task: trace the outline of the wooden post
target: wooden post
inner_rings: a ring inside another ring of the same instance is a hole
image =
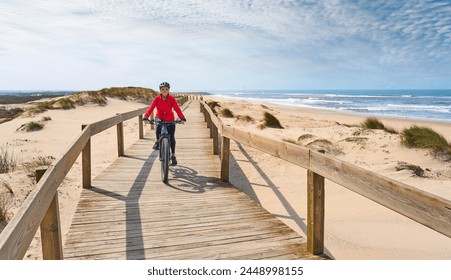
[[[56,191],[52,201],[43,218],[40,224],[41,238],[42,244],[42,252],[44,260],[62,260],[63,258],[62,244],[61,231],[59,209],[58,196],[58,192]],[[45,173],[46,169],[36,169],[36,180],[38,183],[44,173]]]
[[[153,111],[152,114],[150,116],[150,120],[154,120],[154,115],[155,115]],[[151,125],[151,130],[155,129],[155,126],[152,122]]]
[[[82,151],[82,184],[83,188],[90,188],[91,186],[91,139],[90,137]],[[88,125],[82,125],[82,131],[86,126]]]
[[[140,119],[138,120],[139,126],[139,139],[143,139],[144,137],[143,119],[143,116],[141,115],[140,114],[138,118]]]
[[[214,155],[218,155],[219,154],[218,139],[219,135],[218,134],[218,129],[213,123],[212,127],[213,137],[213,153]]]
[[[206,116],[207,128],[210,128],[210,138],[212,138],[211,125],[211,116],[207,111],[205,114]]]
[[[324,250],[324,225],[325,203],[325,198],[324,177],[308,169],[307,178],[307,192],[308,196],[307,207],[307,248],[309,252],[315,255],[323,254]]]
[[[118,155],[119,157],[124,155],[124,139],[123,126],[123,122],[119,122],[121,123],[117,124],[117,137],[118,151]]]
[[[229,180],[229,171],[230,151],[230,139],[222,136],[221,139],[222,143],[221,156],[221,181],[224,182],[228,182]]]

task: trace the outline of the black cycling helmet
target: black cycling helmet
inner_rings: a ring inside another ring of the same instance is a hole
[[[170,88],[170,84],[167,82],[162,82],[159,86],[160,90],[162,87],[166,87]]]

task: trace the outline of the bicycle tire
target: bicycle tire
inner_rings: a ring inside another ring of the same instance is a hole
[[[169,140],[167,137],[163,137],[160,141],[161,164],[161,177],[162,181],[166,183],[168,179],[169,168],[170,152],[170,145]]]

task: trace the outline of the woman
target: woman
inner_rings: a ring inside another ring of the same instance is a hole
[[[156,96],[149,107],[144,115],[143,121],[147,121],[149,116],[150,116],[155,108],[157,109],[155,118],[161,119],[161,120],[166,122],[170,122],[175,120],[173,111],[174,109],[178,116],[182,121],[182,123],[186,121],[186,119],[177,103],[175,98],[169,93],[170,87],[170,83],[164,82],[159,85],[160,91],[160,95]],[[172,154],[171,159],[171,165],[173,166],[177,165],[177,161],[175,155],[175,147],[176,143],[175,136],[175,124],[171,124],[167,126],[169,136],[170,134],[171,150]],[[159,150],[159,140],[161,132],[161,126],[157,124],[156,133],[156,138],[157,140],[152,149]]]

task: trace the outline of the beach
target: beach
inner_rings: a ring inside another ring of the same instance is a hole
[[[311,138],[298,143],[313,149],[322,149],[340,159],[438,196],[451,200],[451,163],[438,160],[425,150],[407,149],[400,144],[399,135],[390,134],[380,130],[363,130],[358,127],[367,117],[360,115],[339,113],[335,111],[276,105],[268,103],[241,101],[207,95],[205,99],[219,102],[221,108],[228,108],[236,116],[251,116],[255,121],[251,123],[233,118],[220,117],[224,123],[240,128],[249,132],[280,140],[296,140],[302,135],[315,135]],[[451,239],[348,190],[326,179],[325,252],[330,256],[337,259],[410,259],[451,259]],[[306,193],[306,170],[302,168],[249,147],[231,141],[232,164],[230,173],[231,183],[244,192],[303,236],[306,235],[307,198]],[[430,127],[443,135],[446,139],[451,140],[451,123],[420,120],[414,120],[395,118],[378,118],[387,126],[400,131],[413,125]],[[265,111],[274,115],[285,128],[281,129],[270,128],[262,129],[258,128]],[[395,171],[399,162],[405,162],[419,166],[430,171],[425,171],[425,177],[418,177],[408,170]],[[361,142],[349,141],[344,140],[357,135],[363,138]],[[309,146],[309,142],[322,139],[329,141],[318,144]]]
[[[399,135],[386,133],[380,130],[363,130],[357,126],[364,120],[364,116],[310,108],[304,108],[228,99],[212,95],[205,95],[204,100],[215,100],[224,108],[230,109],[235,116],[250,116],[255,120],[248,122],[234,118],[220,118],[224,123],[275,139],[296,141],[303,135],[312,135],[307,139],[300,140],[298,144],[315,149],[322,149],[342,160],[351,163],[441,197],[451,200],[451,162],[438,159],[425,150],[407,149],[400,144]],[[336,259],[373,260],[414,259],[451,259],[451,239],[381,206],[338,185],[326,180],[325,253]],[[306,236],[306,170],[287,162],[232,141],[230,182],[301,235]],[[56,158],[62,154],[81,129],[81,125],[91,123],[120,113],[148,106],[142,103],[109,98],[106,106],[86,105],[67,110],[51,110],[32,116],[22,116],[0,124],[0,147],[6,147],[20,163],[31,162],[39,157]],[[58,190],[64,242],[81,189],[81,167],[80,157]],[[94,177],[109,166],[117,157],[116,132],[114,127],[92,138],[92,172]],[[0,174],[0,178],[14,190],[15,200],[10,212],[16,211],[34,185],[33,181],[22,168],[10,173]],[[380,118],[384,124],[399,131],[414,124],[433,128],[451,142],[451,123],[393,118]],[[125,150],[138,138],[138,120],[131,120],[124,123]],[[263,112],[269,112],[278,118],[284,129],[267,128],[259,129]],[[43,117],[49,119],[42,130],[30,132],[17,131],[23,124],[32,121],[42,121]],[[416,176],[409,170],[395,170],[400,161],[420,166],[426,171],[423,177]],[[41,259],[39,232],[24,259]],[[360,138],[356,141],[346,141],[358,134]],[[153,133],[146,127],[146,133]]]

